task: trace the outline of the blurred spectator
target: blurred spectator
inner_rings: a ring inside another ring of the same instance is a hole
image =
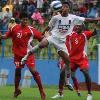
[[[7,11],[6,10],[6,8],[10,8],[9,9],[12,13],[13,9],[13,4],[10,3],[10,0],[7,0],[7,2],[3,8],[2,9],[3,12]]]
[[[15,24],[16,26],[15,18],[12,17],[10,20],[8,27],[9,30],[11,30],[11,29]]]
[[[21,14],[23,12],[27,13],[28,5],[28,1],[27,0],[23,0],[21,7]]]
[[[79,7],[80,16],[82,17],[86,17],[87,15],[88,7],[88,3],[84,3],[80,6],[82,7]]]
[[[73,14],[78,15],[79,15],[79,11],[78,4],[76,3],[74,4],[73,5]]]
[[[34,13],[33,13],[31,17],[33,20],[33,25],[37,23],[36,22],[40,24],[41,25],[45,24],[44,23],[44,21],[43,17],[42,17],[40,12],[39,9],[36,9]]]
[[[8,25],[11,17],[12,17],[12,13],[9,8],[10,7],[6,7],[6,11],[1,13],[3,14],[2,22],[2,30],[7,30],[8,29]]]
[[[42,9],[43,5],[43,0],[36,0],[37,4],[37,8],[40,9]]]
[[[34,2],[31,1],[33,0],[30,0],[29,3],[27,11],[29,18],[31,18],[32,14],[35,12],[36,6]]]
[[[87,17],[92,18],[96,17],[97,15],[97,10],[96,5],[95,7],[93,3],[90,3],[89,5],[89,9],[87,15]]]
[[[45,18],[48,16],[50,5],[48,1],[49,0],[44,0],[43,6],[42,9],[43,14]]]
[[[20,24],[20,17],[21,9],[21,5],[19,4],[19,0],[16,0],[15,4],[14,2],[13,14],[13,16],[18,24],[19,22]]]

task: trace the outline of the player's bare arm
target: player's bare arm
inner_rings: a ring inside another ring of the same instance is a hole
[[[97,18],[85,18],[85,21],[88,22],[100,21],[100,17],[95,17]]]

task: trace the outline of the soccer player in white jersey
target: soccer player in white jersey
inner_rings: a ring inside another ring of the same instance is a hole
[[[69,3],[67,2],[63,2],[62,5],[61,9],[61,13],[58,15],[53,16],[50,21],[48,27],[44,30],[44,34],[46,31],[50,31],[50,36],[46,38],[45,38],[38,44],[32,48],[33,49],[26,54],[28,55],[26,55],[22,58],[21,63],[24,64],[28,56],[33,53],[39,49],[41,49],[45,47],[49,44],[53,44],[57,50],[57,51],[59,55],[64,61],[67,67],[68,65],[69,67],[69,56],[67,48],[65,44],[66,38],[67,35],[72,33],[74,26],[80,21],[93,21],[100,20],[100,17],[96,18],[88,18],[80,17],[75,15],[69,14],[70,6],[69,8]],[[62,84],[63,86],[64,82],[62,79]]]
[[[61,83],[62,78],[65,78],[65,88],[66,86],[69,90],[73,91],[73,87],[70,83],[70,78],[71,74],[70,76],[71,72],[70,74],[71,70],[70,72],[70,67],[68,67],[66,66],[68,68],[65,68],[65,65],[64,61],[60,58],[58,60],[58,66],[60,70],[60,74],[59,83],[59,87],[62,87],[62,81]],[[60,10],[62,6],[61,1],[57,0],[56,0],[52,2],[51,2],[50,6],[51,4],[51,13],[52,11],[51,15],[54,16],[60,14]],[[60,90],[59,88],[58,92]],[[54,95],[54,97],[55,97],[55,96]],[[51,96],[51,98],[52,98],[52,97]]]

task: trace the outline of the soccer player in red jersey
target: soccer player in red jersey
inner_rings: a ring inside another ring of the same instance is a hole
[[[45,100],[45,94],[42,84],[40,76],[38,72],[35,67],[35,58],[33,54],[29,56],[26,62],[26,63],[22,65],[21,64],[21,60],[27,53],[29,51],[32,49],[32,40],[34,39],[38,39],[36,40],[41,41],[42,37],[42,34],[38,31],[32,27],[28,25],[28,17],[26,13],[22,13],[20,17],[21,17],[21,24],[17,24],[10,28],[10,30],[3,35],[0,34],[1,39],[5,39],[10,38],[12,39],[13,45],[12,49],[14,54],[14,62],[16,67],[15,72],[15,86],[14,97],[16,97],[21,94],[21,89],[20,91],[19,85],[21,78],[21,71],[23,67],[24,69],[24,65],[26,64],[29,70],[33,76],[33,77],[37,84],[40,92],[41,98],[41,100]]]
[[[70,59],[71,75],[74,85],[75,88],[78,93],[79,96],[80,94],[79,90],[78,92],[79,88],[79,87],[77,79],[75,76],[75,71],[76,73],[77,68],[80,68],[80,70],[83,74],[84,75],[87,88],[88,92],[87,100],[92,100],[91,85],[91,79],[89,73],[89,63],[86,51],[87,49],[87,40],[92,36],[96,35],[97,31],[96,33],[96,29],[94,29],[94,32],[88,31],[83,31],[84,24],[83,26],[83,24],[81,25],[76,25],[74,28],[74,32],[73,30],[72,34],[70,34],[66,42],[66,44],[67,46],[69,42],[70,47],[69,45],[69,51],[70,51],[69,55]]]

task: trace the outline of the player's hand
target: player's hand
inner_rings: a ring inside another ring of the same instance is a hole
[[[25,64],[26,61],[28,57],[28,54],[26,54],[21,60],[21,65]]]
[[[44,35],[45,37],[49,37],[50,35],[50,33],[46,31]]]

